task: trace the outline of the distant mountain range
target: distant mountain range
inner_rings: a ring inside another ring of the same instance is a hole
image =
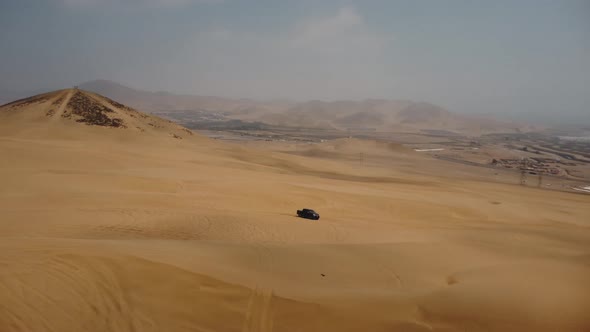
[[[184,118],[192,112],[201,114],[210,113],[221,116],[229,120],[255,121],[273,125],[300,127],[327,128],[344,130],[355,129],[382,131],[394,131],[419,132],[435,130],[470,135],[477,135],[502,132],[513,133],[534,131],[540,129],[534,126],[507,121],[502,121],[486,117],[466,115],[454,113],[434,104],[404,100],[369,99],[361,101],[333,101],[329,102],[316,100],[304,102],[262,101],[207,96],[179,95],[163,92],[152,92],[134,89],[109,80],[96,80],[80,84],[78,88],[99,94],[142,111],[150,113],[166,113],[183,112]]]

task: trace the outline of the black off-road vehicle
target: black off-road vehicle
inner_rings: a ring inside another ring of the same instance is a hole
[[[297,210],[297,215],[302,218],[310,219],[315,220],[319,220],[320,217],[318,213],[311,209],[304,209],[300,210]]]

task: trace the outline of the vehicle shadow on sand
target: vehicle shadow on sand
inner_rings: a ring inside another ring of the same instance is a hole
[[[287,216],[288,216],[296,218],[300,218],[300,217],[296,215],[298,214],[286,213],[281,213],[278,215]]]

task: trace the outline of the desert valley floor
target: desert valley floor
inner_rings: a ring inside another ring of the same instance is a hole
[[[493,331],[590,331],[590,196],[494,182],[458,166],[435,177],[428,171],[436,161],[396,144],[346,139],[331,142],[335,148],[318,159],[312,154],[294,155],[211,140],[196,134],[181,138],[155,133],[32,118],[25,127],[22,116],[6,115],[0,127],[0,331]],[[306,206],[322,214],[318,222],[295,217],[295,211]],[[380,163],[361,165],[353,156],[358,146]]]

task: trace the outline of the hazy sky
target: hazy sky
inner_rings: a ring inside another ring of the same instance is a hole
[[[277,0],[250,1],[235,0],[0,0],[0,89],[13,91],[65,87],[92,79],[109,79],[137,88],[157,91],[252,98],[331,99],[398,98],[433,102],[458,112],[538,114],[590,119],[590,1],[516,1],[421,1],[365,0],[361,1]]]

